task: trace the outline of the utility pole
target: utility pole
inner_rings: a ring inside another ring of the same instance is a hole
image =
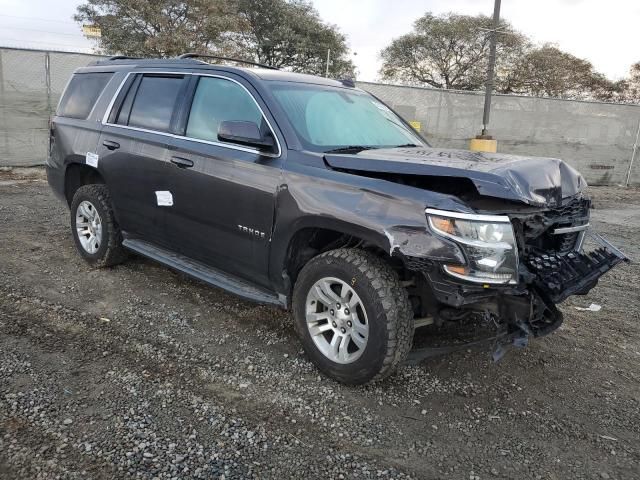
[[[490,36],[490,42],[489,55],[483,114],[483,125],[481,134],[470,141],[470,149],[476,151],[496,152],[497,148],[497,142],[489,135],[488,128],[490,117],[492,94],[494,85],[497,37],[499,28],[501,0],[495,0],[493,16],[493,24],[492,28],[489,32]]]
[[[330,56],[330,54],[331,50],[329,48],[327,51],[326,69],[325,73],[325,77],[328,77],[329,75]]]
[[[488,127],[490,115],[492,92],[494,84],[496,55],[497,31],[499,27],[500,15],[501,0],[495,0],[493,18],[493,28],[490,34],[490,41],[489,62],[488,66],[483,115],[483,124],[482,135],[484,136],[488,135]]]

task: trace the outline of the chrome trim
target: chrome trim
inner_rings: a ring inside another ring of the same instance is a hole
[[[108,118],[113,108],[115,102],[129,76],[132,72],[128,72],[124,77],[120,84],[116,90],[109,103],[101,121],[102,125],[112,125],[107,123]]]
[[[492,222],[509,223],[510,221],[509,216],[499,215],[488,215],[478,214],[462,213],[450,211],[446,211],[428,208],[424,210],[427,215],[432,215],[444,217],[455,218],[467,220],[477,221]]]
[[[169,71],[132,71],[127,73],[121,83],[114,95],[103,117],[102,122],[102,126],[110,126],[166,136],[177,139],[193,141],[200,143],[251,153],[274,158],[279,158],[282,154],[282,149],[278,137],[267,116],[251,92],[241,83],[234,79],[222,75],[218,75],[195,72]],[[258,108],[267,124],[275,140],[277,147],[277,153],[267,153],[257,149],[235,145],[223,142],[218,142],[201,139],[164,132],[135,127],[126,126],[107,122],[109,116],[116,100],[120,92],[130,75],[135,74],[146,74],[148,73],[159,74],[186,75],[204,76],[209,77],[218,78],[236,83],[247,92]]]
[[[567,227],[558,228],[553,231],[552,234],[556,235],[561,234],[572,233],[576,232],[583,231],[589,228],[590,224],[588,223],[586,224],[577,226]]]
[[[582,230],[577,237],[576,242],[574,246],[574,250],[578,252],[580,252],[582,249],[584,242],[586,234],[586,230]]]
[[[498,284],[502,285],[507,284],[517,284],[517,281],[512,278],[505,281],[499,281],[464,275],[453,272],[448,269],[447,265],[444,265],[443,268],[446,273],[454,277],[468,281],[473,283],[490,284]]]

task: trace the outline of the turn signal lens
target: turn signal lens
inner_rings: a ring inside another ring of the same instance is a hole
[[[433,216],[431,218],[432,226],[441,232],[453,235],[455,234],[455,229],[454,220],[449,218],[439,217]]]

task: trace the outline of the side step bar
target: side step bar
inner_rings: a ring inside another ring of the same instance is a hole
[[[278,296],[222,271],[208,266],[171,251],[142,240],[134,239],[124,239],[123,246],[135,252],[209,284],[228,291],[246,299],[262,304],[285,306],[285,302],[281,300]]]

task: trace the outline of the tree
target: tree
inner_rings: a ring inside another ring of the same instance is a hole
[[[293,71],[324,75],[326,68],[327,50],[331,53],[329,72],[331,76],[354,76],[354,65],[348,58],[348,49],[344,35],[334,26],[323,23],[318,13],[307,0],[235,0],[235,8],[240,21],[239,31],[230,37],[241,55],[265,64],[280,68],[288,68]]]
[[[173,56],[192,51],[235,57],[295,71],[317,74],[325,74],[327,51],[331,49],[330,75],[335,76],[353,76],[355,66],[348,58],[348,49],[345,38],[336,27],[322,22],[318,13],[307,0],[159,0],[88,0],[76,10],[75,21],[93,24],[101,28],[101,47],[106,52],[137,56]]]
[[[640,62],[636,62],[630,69],[630,74],[629,78],[623,81],[624,85],[624,92],[622,96],[624,100],[629,102],[640,103]]]
[[[211,51],[221,41],[223,34],[234,27],[235,17],[224,0],[158,0],[89,0],[84,4],[79,6],[74,19],[79,22],[92,24],[101,28],[100,46],[106,52],[137,56],[156,56],[165,57],[178,55],[190,51]]]
[[[546,44],[541,47],[530,50],[516,64],[511,75],[510,92],[539,96],[573,99],[592,99],[611,100],[615,98],[616,92],[620,90],[620,86],[609,80],[603,75],[595,71],[591,63],[561,50],[554,45]]]
[[[394,40],[381,53],[383,64],[380,72],[384,79],[397,80],[412,84],[425,84],[438,88],[469,90],[481,89],[486,80],[486,76],[490,36],[489,31],[493,27],[491,18],[482,15],[474,16],[459,15],[451,13],[436,16],[429,12],[414,22],[414,30]],[[510,63],[520,56],[527,47],[528,41],[525,36],[515,31],[509,23],[503,20],[500,24],[497,47],[496,82],[501,84],[509,80],[507,75],[510,71]]]

